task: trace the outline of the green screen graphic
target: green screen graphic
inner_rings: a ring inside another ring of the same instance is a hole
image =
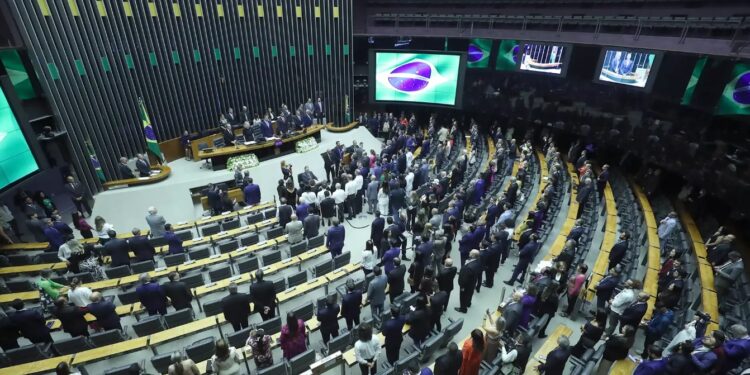
[[[492,39],[480,39],[471,39],[467,49],[467,68],[487,68],[489,65],[489,60],[492,48]]]
[[[37,170],[38,166],[34,157],[31,152],[24,136],[11,109],[4,92],[0,90],[0,189],[1,189]]]
[[[726,85],[717,105],[715,114],[720,115],[750,115],[750,64],[746,63],[737,63],[732,72],[732,80]]]
[[[456,105],[458,83],[461,67],[461,55],[418,53],[382,52],[375,52],[375,101],[394,101],[422,103],[444,105]]]
[[[20,100],[24,100],[34,98],[37,96],[34,90],[27,72],[17,51],[18,50],[8,49],[6,50],[0,50],[0,60],[5,68],[17,94]]]
[[[707,57],[703,57],[697,61],[692,73],[691,77],[685,89],[681,102],[682,105],[688,105],[691,103],[695,88],[698,82],[704,68],[706,64]]]
[[[520,50],[519,44],[517,40],[501,40],[499,46],[495,69],[497,70],[512,71],[517,69],[517,63]]]

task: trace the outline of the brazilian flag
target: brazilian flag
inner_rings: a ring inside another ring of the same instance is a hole
[[[750,64],[746,63],[737,63],[732,72],[732,80],[726,85],[722,94],[717,104],[715,112],[716,115],[750,115]]]
[[[139,107],[140,117],[142,121],[143,129],[148,149],[155,155],[156,155],[162,163],[164,161],[164,157],[161,151],[157,140],[149,117],[142,97],[138,99]]]
[[[499,46],[495,68],[496,70],[513,71],[517,69],[517,64],[520,52],[520,46],[517,40],[501,40]]]
[[[467,68],[487,68],[489,65],[489,59],[492,48],[492,39],[480,39],[476,38],[469,41],[467,53]]]
[[[697,61],[692,73],[691,77],[685,89],[681,102],[682,105],[688,105],[692,102],[692,98],[696,87],[703,70],[705,66],[707,61],[707,57],[703,57]]]
[[[90,160],[97,176],[102,183],[107,181],[100,163],[95,153],[93,146],[89,140],[85,141]]]

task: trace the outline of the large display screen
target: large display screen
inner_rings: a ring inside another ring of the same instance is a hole
[[[518,65],[520,50],[520,46],[518,40],[501,40],[499,44],[495,67],[496,70],[509,71],[515,71]]]
[[[568,61],[571,47],[563,45],[538,43],[524,43],[519,69],[524,71],[528,71],[546,74],[563,76],[567,70]]]
[[[407,102],[419,104],[426,104],[450,106],[461,106],[461,89],[466,63],[466,53],[416,51],[381,51],[371,50],[370,60],[371,70],[371,98],[377,102]]]
[[[639,88],[645,88],[652,83],[656,68],[658,54],[651,51],[639,51],[622,49],[606,48],[603,53],[598,78],[600,81],[626,85]]]
[[[467,49],[467,68],[487,68],[489,65],[493,41],[490,39],[483,39],[478,38],[470,40]]]
[[[4,92],[0,89],[0,190],[38,170],[38,166],[36,160],[33,155],[21,130]]]

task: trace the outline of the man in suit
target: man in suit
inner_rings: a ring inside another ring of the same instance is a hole
[[[333,218],[332,222],[333,226],[328,229],[326,237],[326,245],[330,252],[333,259],[334,258],[341,254],[344,246],[345,236],[345,229],[339,222],[338,218]]]
[[[374,277],[368,286],[367,295],[367,299],[370,303],[372,316],[377,326],[380,326],[381,320],[381,316],[384,306],[387,281],[386,276],[382,274],[382,269],[377,265],[373,270]]]
[[[462,267],[466,262],[468,260],[470,251],[474,248],[475,240],[474,231],[476,227],[472,224],[468,232],[463,235],[459,241],[459,248],[458,248],[460,256],[461,263]]]
[[[375,213],[375,217],[371,224],[371,239],[376,246],[378,246],[378,257],[381,257],[385,250],[380,248],[380,243],[382,242],[383,234],[385,226],[385,219],[382,218],[380,211],[376,210]]]
[[[317,98],[317,100],[314,105],[314,112],[317,123],[318,124],[323,124],[324,122],[325,113],[324,111],[325,109],[321,98]]]
[[[308,240],[319,235],[319,229],[321,225],[321,219],[318,213],[317,208],[313,208],[308,216],[304,219],[303,223],[304,231],[304,237]]]
[[[362,291],[356,288],[353,280],[349,278],[346,282],[346,294],[342,297],[341,310],[341,315],[345,318],[348,330],[351,331],[354,326],[360,324],[360,319],[362,303]]]
[[[447,309],[447,305],[449,297],[447,291],[439,291],[430,296],[430,308],[431,328],[435,328],[439,331],[443,330],[442,329],[441,320],[442,313]]]
[[[444,311],[447,310],[448,300],[449,302],[450,295],[454,287],[454,280],[457,273],[457,268],[453,266],[453,260],[449,257],[443,261],[444,267],[438,272],[437,277],[438,287],[440,291],[445,291],[447,294],[446,303],[444,307]]]
[[[391,305],[390,309],[391,311],[391,315],[389,319],[382,323],[381,332],[384,337],[384,343],[388,364],[394,365],[399,358],[400,350],[403,339],[403,326],[405,322],[405,318],[400,315],[400,311],[397,306]]]
[[[75,207],[79,211],[83,214],[87,214],[90,216],[92,211],[90,206],[85,196],[86,192],[80,182],[76,181],[73,176],[66,176],[66,182],[65,189],[70,195]]]
[[[389,213],[392,215],[397,215],[399,211],[406,206],[406,200],[405,202],[406,197],[404,189],[399,186],[395,189],[391,190],[389,197],[389,203],[391,212]]]
[[[158,238],[164,236],[166,220],[163,216],[158,214],[158,210],[152,206],[148,208],[148,214],[146,217],[146,221],[149,226],[151,238]]]
[[[65,239],[62,233],[54,227],[54,222],[49,218],[43,218],[44,226],[43,232],[52,251],[57,251],[61,245],[65,244]]]
[[[455,308],[456,311],[463,313],[467,312],[468,307],[470,307],[473,294],[477,286],[477,281],[482,270],[481,263],[479,259],[479,251],[475,249],[469,253],[469,260],[462,267],[459,273],[458,282],[460,290],[460,306]]]
[[[501,255],[501,243],[497,238],[496,234],[491,234],[491,240],[485,249],[480,253],[480,257],[484,256],[483,264],[485,275],[485,280],[483,285],[489,288],[492,288],[494,284],[494,279],[495,273],[499,267]]]
[[[390,299],[391,303],[393,303],[394,299],[402,294],[406,285],[404,280],[406,272],[406,266],[402,264],[400,258],[397,257],[393,259],[394,268],[388,272],[387,277],[388,282]]]
[[[231,124],[227,124],[222,127],[222,135],[225,146],[230,146],[235,142],[236,138],[232,128]]]
[[[149,177],[150,175],[150,165],[143,154],[137,154],[137,157],[135,165],[137,170],[139,171],[139,177]]]
[[[146,260],[154,261],[155,249],[154,247],[146,237],[141,235],[141,232],[139,228],[134,228],[132,231],[133,237],[129,238],[127,242],[131,251],[135,254],[137,262],[148,261]]]
[[[714,280],[715,284],[715,289],[718,296],[722,296],[727,295],[729,289],[733,287],[741,276],[744,270],[744,265],[740,253],[736,251],[732,251],[728,253],[729,262],[719,266],[714,266],[715,274]]]
[[[130,260],[129,253],[130,247],[126,240],[116,237],[117,235],[114,230],[109,230],[107,233],[110,239],[104,244],[104,248],[111,258],[110,267],[117,267],[123,265],[130,265]]]
[[[217,215],[221,213],[223,205],[222,206],[221,194],[220,189],[212,183],[209,183],[208,188],[205,193],[208,203],[212,215]]]
[[[71,335],[71,337],[84,336],[89,336],[88,327],[88,323],[84,317],[87,312],[75,306],[69,305],[65,297],[60,296],[55,301],[55,307],[54,316],[60,320],[63,330]]]
[[[503,282],[507,285],[512,286],[520,275],[522,280],[526,273],[526,269],[533,261],[539,247],[536,234],[531,234],[529,238],[529,242],[524,245],[519,252],[519,260],[514,269],[510,280]]]
[[[189,288],[184,283],[180,281],[180,276],[178,272],[174,271],[168,274],[169,281],[162,286],[165,293],[171,302],[171,305],[177,310],[188,308],[192,310],[191,300],[194,298]]]
[[[93,292],[90,297],[91,303],[86,306],[87,311],[96,317],[97,325],[101,328],[105,330],[117,329],[122,331],[122,327],[120,322],[120,318],[116,311],[115,305],[110,301],[103,298],[100,292]]]
[[[254,304],[254,311],[259,313],[264,321],[275,317],[277,300],[276,291],[273,282],[264,280],[264,274],[262,270],[258,270],[255,274],[256,281],[249,287],[250,297],[251,300]]]
[[[128,160],[126,157],[121,157],[119,162],[118,167],[119,174],[121,179],[130,179],[135,178],[133,172],[127,164]]]
[[[26,222],[26,226],[33,236],[36,242],[47,242],[47,239],[44,233],[45,228],[47,227],[43,221],[39,217],[37,213],[30,213],[27,221]]]
[[[52,343],[52,339],[44,317],[39,309],[26,309],[24,306],[24,302],[20,299],[15,299],[12,304],[12,306],[16,311],[12,314],[9,315],[11,323],[19,329],[22,335],[35,344],[44,343]]]
[[[633,327],[638,327],[646,312],[647,308],[647,303],[650,297],[648,293],[640,292],[636,301],[632,304],[626,308],[620,317],[620,330],[624,325],[629,325]]]
[[[291,217],[291,221],[284,226],[284,231],[287,235],[287,239],[290,244],[295,244],[300,242],[304,240],[303,228],[303,224],[298,220],[297,216],[293,214]]]
[[[582,220],[579,219],[575,221],[574,225],[569,232],[566,241],[573,240],[577,243],[579,242],[582,235],[585,231]]]
[[[256,184],[253,183],[253,179],[251,178],[248,185],[243,189],[244,195],[244,199],[246,204],[251,206],[260,203],[261,199],[261,194],[260,187]]]
[[[450,342],[446,353],[437,358],[434,365],[434,373],[448,375],[457,375],[462,363],[462,353],[455,342]]]
[[[331,192],[327,190],[323,193],[324,197],[320,202],[320,210],[324,225],[331,225],[331,220],[336,214],[336,203],[335,199],[331,196]]]
[[[498,199],[494,199],[487,208],[486,213],[486,215],[485,219],[487,224],[491,226],[494,225],[497,219],[501,213],[500,212],[500,208],[497,203],[498,203]]]
[[[606,308],[606,304],[610,299],[615,289],[619,284],[620,280],[618,268],[614,268],[610,270],[608,275],[601,279],[594,289],[596,290],[597,304],[596,302],[597,310]]]
[[[291,221],[291,216],[293,215],[294,211],[291,205],[290,206],[285,198],[283,196],[280,200],[281,204],[278,209],[278,217],[279,223],[281,228],[285,228],[286,224]]]
[[[569,340],[567,336],[560,336],[557,341],[558,346],[546,356],[546,361],[537,367],[540,373],[544,373],[546,375],[562,375],[564,372],[565,366],[570,355]]]
[[[339,317],[340,307],[337,303],[336,298],[337,294],[331,294],[326,297],[326,302],[324,307],[318,309],[316,316],[320,324],[320,330],[324,346],[327,345],[331,337],[337,337],[339,332],[338,315]]]
[[[609,264],[608,269],[610,270],[616,267],[622,261],[626,254],[628,248],[628,244],[629,234],[626,232],[622,232],[619,237],[619,241],[613,245],[610,251],[609,256]]]
[[[330,182],[335,175],[334,170],[334,159],[332,150],[327,150],[321,154],[324,161],[324,167],[326,174],[326,180]]]
[[[395,267],[395,258],[400,258],[401,251],[394,240],[392,239],[389,241],[391,248],[386,251],[383,255],[381,261],[386,277]]]
[[[371,214],[377,210],[378,197],[379,183],[374,175],[372,175],[368,184],[366,188],[366,198],[368,205],[368,214]]]
[[[184,249],[182,244],[182,240],[176,235],[172,228],[172,225],[168,223],[165,225],[165,229],[164,238],[167,242],[168,246],[168,251],[169,255],[180,254],[184,253]]]
[[[244,139],[245,142],[249,142],[254,141],[254,135],[253,131],[251,127],[251,123],[248,121],[244,121],[242,127],[242,135]]]
[[[136,288],[136,292],[141,303],[146,309],[150,316],[158,314],[162,315],[166,314],[167,303],[166,294],[164,290],[155,279],[153,279],[146,273],[142,273],[140,279],[141,285]]]
[[[302,186],[308,186],[315,185],[317,182],[317,178],[314,173],[310,171],[308,165],[304,166],[304,170],[302,173],[298,174],[298,183]]]
[[[576,216],[577,220],[582,214],[591,194],[594,190],[594,185],[591,178],[585,178],[581,184],[579,185],[578,192],[576,199],[579,205]]]
[[[251,297],[244,293],[238,292],[237,284],[233,282],[228,285],[229,295],[221,300],[222,309],[225,319],[231,323],[235,332],[239,331],[249,326],[250,304]]]

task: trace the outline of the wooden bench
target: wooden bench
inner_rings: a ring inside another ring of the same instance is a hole
[[[562,324],[555,327],[539,349],[529,359],[524,374],[539,374],[537,367],[543,363],[544,363],[544,358],[553,350],[558,346],[557,341],[559,337],[564,336],[570,337],[572,333],[572,329],[566,325]]]
[[[126,179],[114,180],[103,183],[103,187],[105,191],[114,188],[134,186],[157,183],[168,178],[171,173],[171,168],[166,165],[151,165],[151,171],[158,171],[157,173],[147,177],[138,177]]]
[[[596,286],[607,273],[609,260],[609,253],[612,247],[615,243],[617,239],[617,226],[618,222],[617,207],[611,185],[611,183],[606,183],[604,191],[604,196],[606,213],[605,226],[605,230],[599,253],[595,262],[584,298],[588,301],[591,302],[596,294]]]

